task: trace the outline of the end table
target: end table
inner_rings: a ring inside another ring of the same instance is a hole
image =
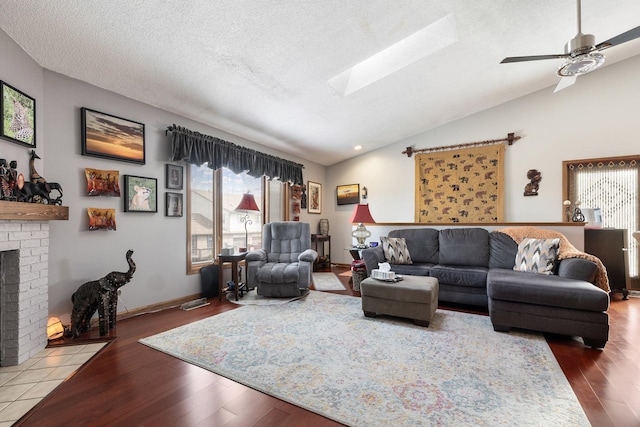
[[[226,288],[223,285],[223,264],[226,262],[230,262],[232,271],[232,280],[235,285],[234,287],[235,299],[238,302],[238,294],[240,286],[238,278],[238,263],[246,258],[247,252],[240,252],[240,253],[228,255],[218,254],[219,274],[218,282],[219,290],[219,300],[223,302],[223,292]]]

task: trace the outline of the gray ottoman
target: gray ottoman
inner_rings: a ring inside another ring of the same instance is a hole
[[[366,317],[374,317],[378,314],[381,314],[413,319],[416,325],[428,326],[438,306],[438,296],[439,284],[436,278],[424,276],[404,276],[404,280],[396,282],[388,282],[370,278],[363,280],[360,284],[362,300],[362,309]]]

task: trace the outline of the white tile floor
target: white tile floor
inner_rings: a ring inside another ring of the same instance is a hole
[[[29,360],[17,366],[0,367],[0,427],[10,426],[24,415],[49,393],[54,389],[94,355],[98,351],[108,343],[104,342],[93,344],[65,346],[46,348]]]

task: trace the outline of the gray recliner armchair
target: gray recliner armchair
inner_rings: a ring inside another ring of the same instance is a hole
[[[312,270],[314,262],[317,257],[317,252],[311,249],[311,238],[310,227],[309,223],[293,222],[275,222],[263,225],[262,244],[262,249],[252,251],[247,254],[245,259],[247,268],[247,284],[249,289],[257,288],[257,294],[266,297],[292,297],[301,295],[302,291],[310,287]]]

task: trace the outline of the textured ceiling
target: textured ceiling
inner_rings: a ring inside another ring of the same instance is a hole
[[[563,61],[553,60],[499,65],[505,56],[563,53],[564,44],[577,34],[576,3],[570,0],[515,1],[511,0],[289,0],[253,1],[247,0],[191,1],[93,0],[1,0],[0,27],[43,67],[195,120],[248,139],[327,166],[360,154],[352,148],[360,143],[366,152],[546,87],[551,91],[558,80],[554,71]],[[453,13],[460,40],[373,84],[343,98],[328,83],[329,79],[447,15]],[[640,0],[582,1],[582,32],[594,34],[597,43],[640,25]],[[607,65],[640,54],[639,39],[607,50]],[[576,84],[563,91],[580,91],[580,78]]]

